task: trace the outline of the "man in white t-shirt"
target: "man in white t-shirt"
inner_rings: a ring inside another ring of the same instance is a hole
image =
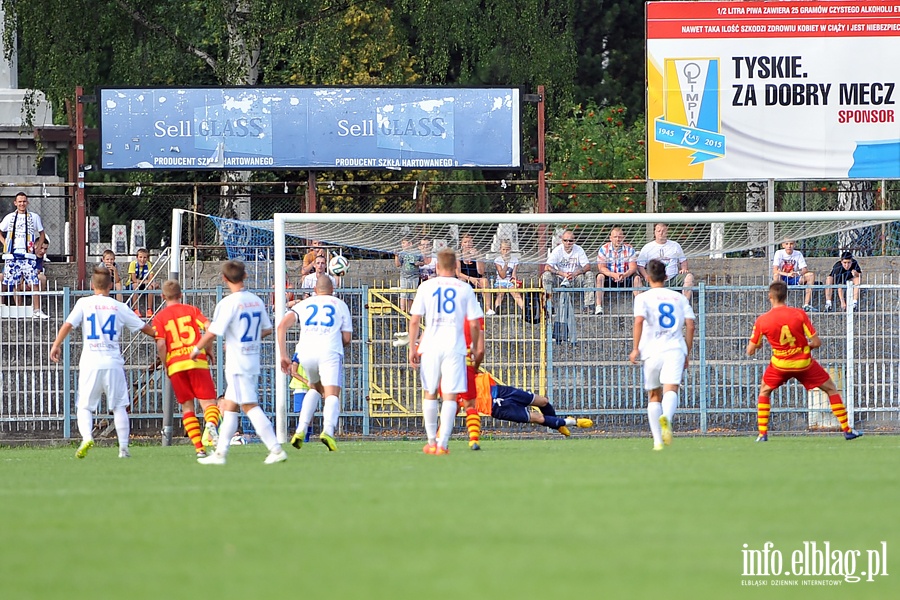
[[[12,292],[22,285],[25,291],[36,291],[40,289],[40,281],[35,250],[44,244],[45,236],[41,218],[38,214],[27,210],[29,201],[25,192],[18,192],[15,197],[16,210],[4,217],[0,223],[0,244],[2,244],[2,257],[5,262],[3,277],[3,287]],[[33,293],[33,317],[38,318],[49,318],[40,308],[40,296]]]
[[[91,279],[94,294],[78,300],[59,331],[50,351],[50,359],[58,363],[62,357],[62,343],[74,327],[82,327],[83,344],[79,365],[78,390],[76,405],[77,427],[83,439],[76,453],[76,458],[84,458],[93,446],[93,413],[98,410],[102,394],[106,394],[108,408],[113,414],[119,449],[119,458],[130,458],[129,445],[130,424],[127,408],[131,403],[124,370],[124,360],[120,347],[121,334],[126,327],[132,332],[139,331],[153,338],[155,334],[154,328],[140,318],[125,304],[108,296],[112,284],[111,273],[105,266],[96,266],[93,271]]]
[[[678,393],[684,369],[688,367],[695,328],[695,316],[690,303],[683,295],[666,288],[666,267],[661,261],[652,258],[645,267],[650,288],[635,298],[634,309],[633,349],[628,358],[634,365],[643,360],[643,373],[644,387],[648,392],[648,417],[654,442],[654,450],[661,450],[672,441],[672,422],[678,403]]]
[[[338,287],[338,282],[336,278],[327,272],[327,258],[324,256],[317,256],[313,262],[314,271],[303,278],[300,287],[304,289],[313,290],[311,295],[315,295],[315,290],[319,276],[324,276],[330,279],[333,287]]]
[[[562,232],[561,242],[549,255],[541,280],[546,296],[550,298],[552,288],[567,287],[584,288],[589,279],[585,276],[591,272],[591,262],[582,248],[576,244],[574,232],[567,229]],[[593,313],[594,295],[592,290],[584,290],[584,312]]]
[[[195,359],[203,349],[207,349],[217,336],[223,336],[225,344],[225,366],[226,390],[220,406],[222,414],[219,430],[219,438],[215,452],[204,458],[197,458],[199,463],[207,465],[224,465],[231,439],[237,430],[239,422],[239,410],[243,410],[263,443],[270,452],[263,463],[270,464],[286,461],[287,454],[278,442],[272,423],[258,403],[257,391],[259,386],[260,358],[262,339],[271,334],[273,329],[266,307],[261,299],[243,288],[246,272],[243,262],[229,259],[222,267],[223,280],[231,293],[216,305],[212,321],[190,355],[191,359]]]
[[[654,228],[654,240],[646,244],[641,250],[637,261],[638,271],[644,281],[648,281],[646,266],[650,260],[655,259],[660,261],[664,264],[666,271],[666,279],[664,283],[665,287],[684,287],[683,294],[689,301],[691,297],[691,287],[694,281],[694,277],[690,272],[685,254],[681,246],[677,242],[668,239],[668,225],[663,223],[657,223]]]
[[[344,348],[350,344],[353,329],[350,311],[345,302],[333,296],[333,284],[329,278],[323,275],[317,279],[314,295],[293,306],[277,326],[277,342],[282,351],[280,367],[285,374],[291,375],[291,352],[286,350],[286,333],[296,323],[300,323],[301,331],[294,353],[305,372],[308,382],[311,387],[304,398],[297,428],[290,443],[297,449],[301,449],[307,429],[318,407],[320,397],[324,398],[323,417],[323,430],[319,440],[331,451],[337,451],[334,437],[340,414],[340,395],[343,384]]]
[[[478,343],[482,333],[477,320],[484,318],[484,313],[477,300],[472,287],[456,278],[457,255],[453,250],[443,249],[437,253],[437,276],[420,284],[410,310],[409,333],[409,364],[419,369],[423,390],[423,412],[427,441],[424,453],[438,455],[449,454],[448,446],[457,410],[457,394],[467,391],[466,353],[467,347],[464,329],[468,320],[472,351],[472,360],[476,371],[484,357],[483,347]],[[439,403],[437,395],[440,388],[442,399],[440,410],[440,430],[438,434]],[[424,320],[425,329],[420,341],[419,329]]]
[[[773,257],[773,281],[783,281],[788,285],[805,285],[803,311],[812,312],[816,310],[811,304],[812,294],[812,286],[815,282],[815,274],[809,270],[802,252],[796,249],[796,240],[789,239],[782,242],[782,249],[777,250]]]

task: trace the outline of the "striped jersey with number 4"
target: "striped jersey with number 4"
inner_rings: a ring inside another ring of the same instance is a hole
[[[681,349],[685,354],[687,350],[683,330],[686,319],[694,320],[695,316],[689,301],[679,292],[666,288],[652,288],[636,296],[634,303],[634,317],[644,317],[641,338],[639,344],[640,359],[644,360],[648,357],[668,350]]]
[[[420,284],[410,310],[410,314],[423,315],[425,328],[420,341],[418,350],[420,354],[431,348],[442,348],[464,356],[467,352],[464,330],[466,319],[472,320],[484,318],[484,314],[470,285],[455,278],[445,277],[436,277]]]
[[[816,330],[812,324],[806,312],[798,308],[787,306],[777,306],[757,318],[751,336],[751,342],[758,345],[764,335],[772,347],[771,365],[781,370],[799,370],[806,369],[811,363],[811,353],[808,338],[816,335]]]

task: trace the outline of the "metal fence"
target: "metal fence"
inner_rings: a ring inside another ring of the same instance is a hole
[[[548,394],[561,414],[592,416],[596,433],[645,434],[646,407],[639,369],[627,362],[632,330],[631,293],[607,291],[603,316],[578,311],[574,318],[578,333],[576,344],[553,337],[553,323],[541,315],[537,323],[526,323],[521,310],[508,300],[500,314],[486,318],[487,368],[502,382]],[[679,431],[699,434],[753,432],[757,391],[768,353],[749,360],[743,354],[755,317],[768,309],[765,285],[700,285],[693,291],[698,330],[690,367],[686,372],[676,424]],[[49,346],[74,302],[87,292],[63,288],[42,292],[42,306],[51,319],[17,318],[10,307],[4,307],[0,345],[0,439],[66,439],[74,435],[74,402],[81,345],[80,330],[68,336],[61,365],[48,361]],[[824,344],[814,355],[832,374],[843,393],[853,424],[865,430],[900,430],[900,285],[890,277],[864,279],[857,309],[812,315]],[[406,317],[398,308],[399,289],[361,286],[337,291],[352,309],[355,337],[347,352],[341,434],[400,436],[420,434],[420,394],[416,376],[405,363],[405,349],[393,347],[394,333],[405,328]],[[156,358],[153,341],[141,335],[121,341],[133,400],[131,411],[134,435],[157,437],[162,427],[162,371],[150,369]],[[774,394],[771,429],[776,432],[807,432],[833,428],[827,399],[792,382]],[[259,390],[262,407],[271,414],[274,409],[274,381],[282,376],[274,366],[274,346],[270,337],[265,344]],[[186,289],[184,299],[211,314],[224,289]],[[113,435],[111,416],[102,412],[97,420],[96,436]],[[510,433],[533,431],[530,427],[508,427],[486,420],[486,430]],[[224,390],[221,347],[213,375],[220,391]],[[800,305],[801,290],[791,290],[790,303]],[[822,286],[816,286],[814,305],[822,306]],[[271,302],[271,288],[252,290]],[[579,298],[584,289],[557,290]],[[297,413],[287,414],[291,427]],[[246,433],[252,432],[249,422],[243,422]]]

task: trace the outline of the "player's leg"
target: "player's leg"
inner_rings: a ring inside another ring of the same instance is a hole
[[[448,447],[458,409],[457,400],[457,394],[467,390],[467,380],[465,355],[451,353],[445,354],[441,363],[441,373],[442,401],[440,411],[440,425],[438,434],[436,454],[444,454],[449,453]]]
[[[434,454],[437,447],[438,415],[440,408],[440,402],[437,395],[440,382],[440,358],[435,351],[422,354],[420,364],[420,378],[423,390],[423,419],[427,441],[423,451],[427,454]]]
[[[469,447],[473,450],[480,450],[481,419],[476,406],[476,397],[477,393],[476,378],[477,373],[472,365],[466,364],[467,380],[467,390],[458,394],[457,398],[465,413],[465,420],[469,441]]]
[[[663,385],[660,379],[660,373],[662,368],[664,356],[658,354],[643,360],[643,374],[644,388],[648,393],[648,400],[647,411],[649,424],[654,443],[653,450],[663,450],[663,439],[660,418],[663,414],[661,402],[663,393]]]
[[[250,421],[261,441],[269,451],[264,464],[272,464],[286,460],[287,456],[277,439],[274,429],[270,420],[258,403],[257,391],[258,387],[258,375],[246,375],[232,375],[235,391],[235,401]]]
[[[771,393],[782,385],[792,377],[792,375],[774,368],[770,363],[764,372],[758,396],[757,417],[758,433],[757,442],[766,442],[768,433],[771,404]]]
[[[318,378],[318,373],[316,370],[315,381],[310,380],[311,389],[306,392],[298,419],[297,427],[291,439],[291,445],[298,449],[301,449],[305,439],[307,430],[319,406],[319,402],[323,397],[324,388]],[[307,378],[310,379],[310,374],[307,369]]]
[[[323,431],[320,435],[320,441],[331,451],[338,450],[334,438],[339,420],[341,408],[340,396],[343,379],[343,356],[339,353],[332,353],[326,356],[321,357],[319,365],[319,374],[323,389],[324,402],[323,407]]]
[[[556,417],[557,414],[555,409],[548,398],[531,392],[525,392],[531,395],[531,406],[537,407],[540,411],[541,423],[547,424],[547,417]],[[589,428],[593,426],[593,420],[586,418],[579,418],[565,417],[563,425],[559,428],[560,432],[567,436],[571,434],[567,429],[571,427],[585,428]],[[539,416],[531,411],[529,411],[533,416]]]
[[[214,452],[205,458],[197,459],[202,464],[224,465],[228,454],[230,441],[238,429],[240,405],[235,401],[236,394],[232,377],[226,373],[226,390],[219,404],[221,419],[219,429],[219,439]]]
[[[130,458],[129,446],[130,426],[130,420],[127,410],[131,403],[129,395],[129,390],[123,369],[106,369],[102,371],[100,376],[105,382],[107,402],[109,408],[113,414],[119,449],[119,458]]]
[[[93,414],[99,406],[101,395],[101,389],[96,389],[97,383],[97,371],[92,369],[83,369],[79,372],[78,395],[76,403],[76,413],[77,425],[82,441],[76,453],[76,458],[84,458],[89,450],[95,445],[92,435],[93,429]]]
[[[847,411],[840,394],[831,378],[818,362],[813,361],[804,376],[804,378],[798,377],[801,382],[808,389],[819,388],[828,396],[832,412],[839,422],[842,431],[846,440],[852,440],[863,435],[850,427]],[[816,383],[815,382],[822,379],[822,376],[826,378],[824,382]]]

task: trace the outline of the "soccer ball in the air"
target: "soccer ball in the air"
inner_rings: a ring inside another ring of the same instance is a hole
[[[346,274],[349,268],[349,263],[347,259],[340,255],[335,255],[329,262],[329,270],[332,275],[339,276]]]

